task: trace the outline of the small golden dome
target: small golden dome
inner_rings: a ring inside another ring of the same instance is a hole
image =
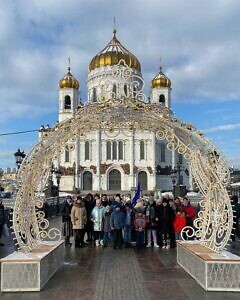
[[[159,72],[154,78],[151,82],[151,88],[155,88],[164,87],[170,88],[171,86],[171,82],[169,78],[162,72],[162,67],[160,67],[160,71]]]
[[[59,81],[59,88],[70,88],[79,89],[79,84],[78,80],[74,78],[75,77],[71,74],[70,69],[70,67],[68,67],[68,71],[66,75]]]
[[[113,33],[113,37],[111,41],[106,45],[106,47],[95,56],[94,56],[89,65],[89,71],[91,71],[97,68],[104,66],[110,66],[118,64],[121,59],[123,59],[129,67],[141,72],[141,67],[140,63],[136,57],[131,53],[120,43],[116,37],[116,30],[114,29]]]

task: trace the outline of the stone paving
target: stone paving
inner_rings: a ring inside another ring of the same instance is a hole
[[[143,300],[167,299],[176,300],[222,300],[220,299],[229,300],[240,299],[240,293],[222,292],[206,292],[182,269],[176,264],[176,249],[165,250],[152,248],[138,249],[134,248],[126,249],[117,249],[96,247],[92,245],[81,249],[72,247],[66,249],[66,253],[64,266],[52,277],[41,292],[15,293],[0,293],[0,299],[34,300],[41,299],[52,299],[63,300],[67,299],[96,300],[123,300],[130,300],[134,299]],[[14,248],[11,240],[5,240],[5,246],[0,248],[0,257],[3,257],[12,252]]]

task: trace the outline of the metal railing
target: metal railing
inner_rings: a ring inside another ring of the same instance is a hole
[[[44,211],[47,218],[50,218],[60,216],[64,205],[64,203],[66,200],[66,196],[62,197],[55,197],[47,198],[47,205],[43,206],[42,210]],[[12,219],[11,218],[11,213],[14,207],[15,201],[15,199],[2,199],[2,202],[5,208],[5,218],[8,220]]]

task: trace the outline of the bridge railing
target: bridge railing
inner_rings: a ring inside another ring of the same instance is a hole
[[[45,216],[48,218],[52,218],[55,217],[60,216],[65,202],[67,197],[66,196],[65,196],[58,197],[52,197],[45,199],[47,200],[45,205],[40,209],[43,210],[45,212]],[[12,220],[11,214],[13,210],[15,202],[15,199],[13,198],[11,199],[1,199],[5,209],[5,220],[7,224],[11,225],[11,218]]]

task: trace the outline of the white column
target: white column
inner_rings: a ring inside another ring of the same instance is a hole
[[[75,154],[75,158],[76,168],[75,173],[76,171],[76,177],[75,175],[76,179],[75,179],[76,181],[76,188],[79,188],[80,187],[79,182],[79,177],[78,170],[80,163],[80,151],[79,142],[79,138],[76,138],[75,151],[76,151]]]
[[[152,177],[152,189],[155,189],[156,187],[156,173],[155,169],[156,161],[156,137],[155,132],[152,132],[152,168],[153,172]],[[151,186],[147,187],[149,188],[150,187],[151,189]]]
[[[80,137],[79,139],[79,166],[81,165],[81,161],[83,161],[83,157],[82,144]],[[82,188],[82,176],[81,172],[78,176],[78,186],[81,190]]]
[[[100,139],[101,141],[100,137],[101,133],[100,130],[97,130],[96,133],[96,164],[97,170],[96,177],[95,177],[97,181],[95,186],[98,192],[99,191],[100,191],[101,186],[101,182],[100,167],[101,149],[101,144]]]
[[[132,133],[130,137],[130,188],[133,187],[135,187],[134,172],[133,172],[134,170],[135,158],[135,154],[134,137],[134,131],[132,131]]]

